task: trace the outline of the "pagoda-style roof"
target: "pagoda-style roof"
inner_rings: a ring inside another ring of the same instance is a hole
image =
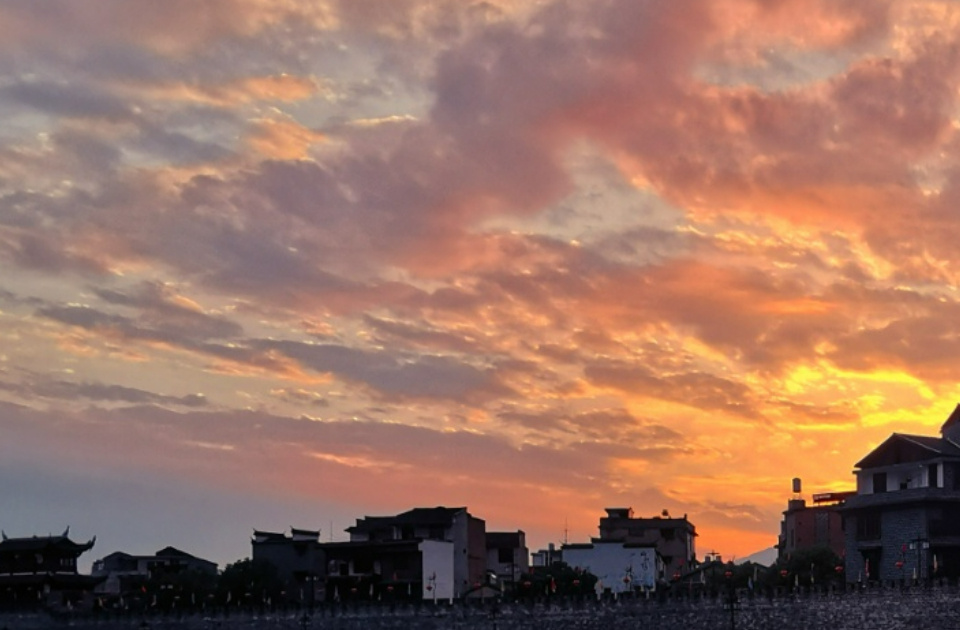
[[[93,547],[96,540],[96,536],[84,543],[73,542],[68,536],[68,530],[61,535],[57,536],[45,536],[41,537],[35,536],[30,537],[14,538],[9,537],[4,533],[0,542],[0,553],[15,552],[36,552],[53,549],[65,555],[73,555],[77,556]]]
[[[854,466],[860,469],[867,469],[946,458],[955,458],[960,459],[960,447],[945,438],[928,436],[922,436],[894,433],[886,440]]]

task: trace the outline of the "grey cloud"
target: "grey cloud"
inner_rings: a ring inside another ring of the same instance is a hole
[[[224,318],[211,316],[175,305],[166,301],[160,293],[149,294],[155,290],[148,285],[140,295],[132,297],[116,291],[106,290],[94,290],[108,303],[136,307],[141,310],[136,317],[130,317],[109,313],[87,306],[57,306],[45,305],[36,310],[37,315],[89,330],[114,330],[132,339],[164,341],[191,348],[200,340],[238,336],[243,331],[240,326]]]
[[[730,412],[755,419],[762,419],[760,411],[753,399],[753,392],[745,385],[705,372],[690,372],[664,376],[660,376],[643,367],[623,363],[595,362],[584,367],[584,374],[596,384],[634,393],[683,403],[709,411],[717,410]]]
[[[187,407],[202,407],[207,405],[207,400],[203,395],[194,394],[178,397],[159,394],[140,389],[117,385],[83,382],[79,383],[64,381],[40,381],[29,387],[36,395],[52,398],[59,398],[67,400],[82,398],[95,401],[128,403],[140,405],[145,404],[154,404],[175,405]]]
[[[129,108],[124,102],[109,94],[91,89],[88,85],[78,84],[42,82],[19,82],[0,89],[0,99],[8,99],[37,110],[54,115],[81,118],[102,118],[116,121],[130,118]]]
[[[510,389],[498,382],[493,370],[482,370],[447,356],[432,356],[398,357],[383,351],[369,351],[331,344],[309,344],[286,341],[259,341],[254,345],[261,350],[277,350],[317,371],[333,373],[349,380],[365,383],[387,396],[463,399],[509,395]]]
[[[163,286],[155,283],[141,283],[134,291],[126,293],[115,290],[93,288],[94,293],[108,303],[132,307],[140,310],[140,319],[158,330],[181,335],[185,338],[225,338],[240,336],[244,330],[240,325],[221,316],[214,316],[176,304]]]

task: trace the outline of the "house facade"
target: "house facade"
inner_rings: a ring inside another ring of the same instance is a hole
[[[586,571],[598,578],[597,590],[601,592],[622,593],[641,591],[651,592],[656,590],[657,584],[664,579],[664,564],[656,548],[652,546],[610,541],[595,541],[588,544],[568,544],[563,547],[564,562],[572,568]]]
[[[831,492],[812,495],[812,505],[808,505],[805,499],[799,498],[790,499],[784,512],[777,547],[779,560],[787,561],[794,553],[815,548],[827,548],[839,557],[844,557],[846,544],[841,510],[848,498],[854,496],[857,492]]]
[[[485,581],[487,552],[485,522],[471,515],[465,507],[439,507],[432,508],[416,508],[394,516],[378,517],[365,517],[357,520],[355,525],[347,528],[351,542],[374,542],[423,540],[453,542],[454,555],[453,578],[453,597],[460,598],[476,584]]]
[[[652,547],[656,549],[664,562],[667,579],[679,578],[696,560],[696,552],[695,543],[697,535],[695,526],[689,521],[686,514],[681,518],[671,518],[665,509],[660,516],[648,518],[635,517],[632,508],[606,508],[607,515],[601,518],[599,526],[600,537],[592,542],[620,542]],[[570,563],[564,549],[564,561]]]
[[[856,464],[857,492],[847,500],[841,511],[844,517],[846,551],[845,568],[847,581],[874,580],[923,580],[935,577],[960,578],[960,405],[941,427],[940,437],[911,435],[895,433]]]
[[[529,572],[529,551],[526,545],[525,534],[521,529],[515,532],[486,532],[486,567],[488,574],[495,576],[500,585],[506,590],[514,590],[521,575]]]
[[[217,576],[218,568],[216,563],[197,557],[173,547],[168,546],[152,555],[134,555],[119,551],[110,554],[94,562],[91,574],[104,579],[95,589],[96,593],[106,595],[123,595],[142,588],[151,579],[166,576],[174,577],[192,572],[212,577]]]
[[[257,562],[266,562],[274,566],[286,592],[293,598],[305,603],[322,601],[325,596],[323,581],[327,572],[326,554],[321,547],[319,530],[291,528],[290,533],[254,530],[252,541],[252,561]]]

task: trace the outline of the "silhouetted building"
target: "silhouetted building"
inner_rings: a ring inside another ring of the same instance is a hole
[[[895,433],[856,464],[857,494],[847,499],[841,510],[845,520],[847,581],[874,580],[926,579],[932,577],[960,577],[960,405],[940,428],[941,437],[920,436]]]
[[[562,550],[556,548],[553,543],[549,543],[547,548],[536,551],[531,554],[531,568],[535,569],[552,566],[554,563],[563,561]]]
[[[840,557],[844,555],[845,537],[840,509],[848,498],[856,494],[854,491],[816,494],[812,496],[813,505],[809,507],[803,498],[790,499],[781,524],[781,531],[777,546],[779,559],[786,560],[796,552],[820,547],[827,548]]]
[[[621,542],[654,547],[662,558],[668,579],[678,578],[696,561],[695,540],[697,535],[695,526],[688,520],[686,514],[681,518],[671,518],[665,509],[660,516],[649,518],[635,518],[632,508],[627,508],[606,508],[607,516],[600,519],[600,537],[593,542]]]
[[[362,518],[346,530],[350,535],[350,542],[372,542],[426,540],[451,542],[454,546],[454,597],[460,597],[474,585],[484,581],[486,569],[486,546],[485,521],[469,514],[466,507],[437,507],[433,508],[416,508],[394,516]]]
[[[87,605],[94,587],[104,578],[77,574],[77,558],[94,546],[95,537],[86,543],[79,543],[69,540],[69,527],[61,536],[10,538],[4,533],[0,542],[0,603],[5,607],[33,607],[38,605],[55,607]]]
[[[91,574],[103,578],[103,582],[95,589],[97,593],[108,595],[124,595],[139,590],[152,579],[168,576],[178,577],[191,572],[213,577],[217,575],[218,567],[216,563],[197,557],[173,547],[168,546],[152,555],[134,555],[119,551],[110,554],[94,562]]]
[[[410,539],[359,541],[326,543],[321,545],[326,558],[326,568],[321,597],[327,601],[393,601],[415,599],[440,599],[447,600],[462,596],[467,589],[457,590],[457,582],[454,576],[455,558],[455,545],[452,541],[409,538]]]
[[[521,575],[529,571],[529,552],[525,540],[525,533],[521,530],[514,532],[486,532],[486,548],[487,552],[486,567],[488,573],[492,573],[506,590],[513,590]]]
[[[274,566],[289,598],[305,603],[322,601],[324,597],[323,581],[326,575],[326,556],[320,541],[320,531],[292,528],[289,533],[273,532],[255,530],[252,539],[252,561],[257,562],[266,562]]]

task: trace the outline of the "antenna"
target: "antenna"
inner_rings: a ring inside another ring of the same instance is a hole
[[[568,521],[566,517],[565,518],[563,536],[563,544],[566,545],[568,544]]]

